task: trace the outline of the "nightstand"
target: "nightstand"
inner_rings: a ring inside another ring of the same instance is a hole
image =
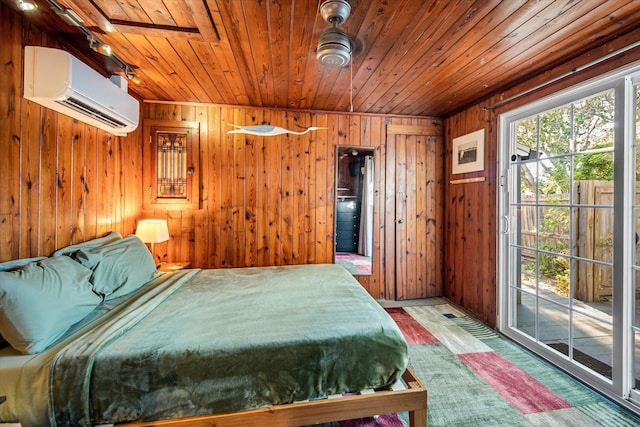
[[[171,263],[163,263],[158,266],[157,270],[160,272],[169,272],[188,268],[191,264],[190,262],[173,262]]]

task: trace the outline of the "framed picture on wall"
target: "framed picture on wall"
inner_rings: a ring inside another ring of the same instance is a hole
[[[452,154],[452,174],[457,174],[480,171],[484,171],[484,150],[485,128],[453,139]]]

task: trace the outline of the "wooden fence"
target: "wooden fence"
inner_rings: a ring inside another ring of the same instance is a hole
[[[571,208],[558,206],[570,204],[569,193],[541,197],[536,205],[535,195],[526,195],[521,198],[522,204],[520,215],[521,244],[526,247],[543,249],[569,255],[569,245],[573,242],[571,255],[585,259],[609,263],[613,262],[613,182],[607,181],[586,180],[574,182]],[[611,298],[612,293],[612,267],[592,262],[574,260],[570,269],[570,279],[573,286],[573,297],[584,302],[601,301]],[[636,265],[640,265],[640,258],[636,250]],[[579,207],[585,204],[592,207]]]

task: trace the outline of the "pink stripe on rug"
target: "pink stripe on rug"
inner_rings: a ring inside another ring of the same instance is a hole
[[[495,352],[480,352],[476,353],[458,354],[459,358],[522,414],[527,414],[543,412],[567,408],[572,406],[534,378],[506,359]]]
[[[339,422],[339,427],[404,427],[404,425],[400,419],[397,414],[387,414],[376,417],[369,417]]]
[[[408,344],[430,344],[439,342],[437,338],[433,335],[419,323],[408,313],[402,307],[397,307],[395,308],[386,308],[386,310],[399,327],[405,338]]]
[[[355,264],[358,269],[365,274],[371,274],[371,264]]]

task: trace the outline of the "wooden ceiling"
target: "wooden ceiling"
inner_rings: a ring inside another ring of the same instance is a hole
[[[350,0],[352,15],[340,27],[357,41],[358,48],[351,67],[335,68],[320,65],[314,56],[320,32],[330,27],[318,13],[320,0],[61,0],[60,4],[75,11],[98,38],[111,45],[118,56],[134,67],[141,80],[139,85],[130,84],[129,89],[145,100],[192,102],[349,112],[351,103],[355,112],[436,116],[445,117],[491,95],[526,81],[530,77],[640,28],[640,0]],[[95,56],[82,32],[60,20],[46,0],[36,0],[40,8],[29,18],[42,25],[62,43]]]

